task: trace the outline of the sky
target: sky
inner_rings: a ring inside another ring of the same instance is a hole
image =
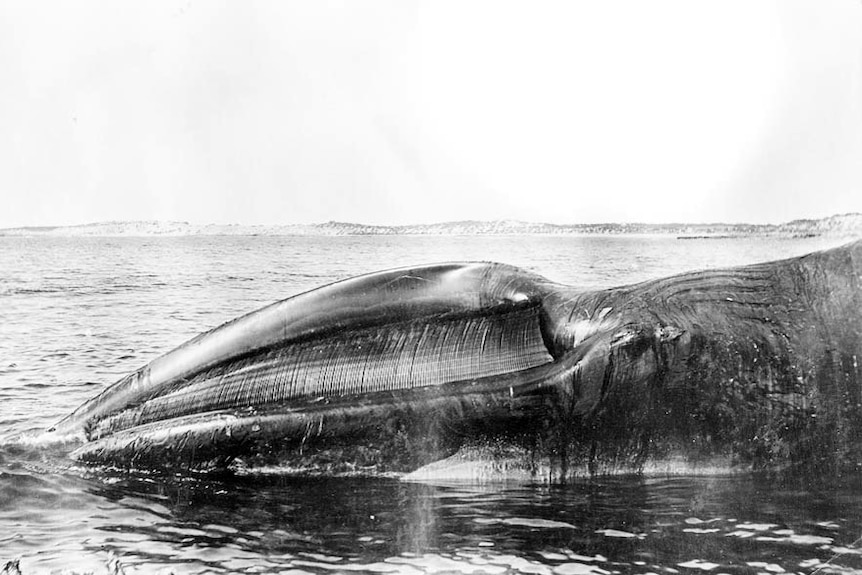
[[[170,220],[197,223],[281,224],[344,221],[374,224],[408,224],[470,219],[509,219],[555,223],[642,222],[737,222],[770,223],[862,211],[862,0],[672,0],[548,1],[471,0],[313,1],[0,1],[0,227],[77,224],[111,220]]]

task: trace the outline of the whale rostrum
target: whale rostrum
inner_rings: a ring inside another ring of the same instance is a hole
[[[466,445],[503,443],[551,463],[560,477],[578,466],[595,473],[620,467],[638,470],[660,457],[696,461],[716,457],[739,469],[806,467],[823,470],[862,466],[862,240],[844,246],[791,259],[727,269],[699,271],[612,289],[586,291],[555,283],[533,273],[498,263],[452,263],[397,269],[347,279],[277,302],[202,334],[121,379],[59,422],[50,434],[84,439],[72,455],[80,461],[126,467],[206,468],[277,461],[309,472],[407,472],[451,455]]]

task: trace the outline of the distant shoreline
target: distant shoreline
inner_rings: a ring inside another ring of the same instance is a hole
[[[193,224],[185,222],[143,221],[122,221],[102,222],[71,226],[34,226],[0,229],[0,237],[148,237],[213,236],[509,236],[517,235],[550,236],[674,236],[678,239],[727,239],[756,237],[801,238],[828,236],[862,237],[862,214],[852,213],[817,219],[795,220],[781,224],[729,224],[721,223],[699,224],[676,223],[660,224],[628,223],[578,224],[559,224],[537,223],[510,220],[494,221],[463,221],[395,226],[382,226],[331,221],[326,223],[281,225]]]

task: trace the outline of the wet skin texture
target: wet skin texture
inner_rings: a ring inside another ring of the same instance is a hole
[[[199,336],[120,380],[58,423],[48,434],[85,441],[72,455],[81,461],[129,467],[204,468],[226,466],[238,459],[254,463],[281,462],[308,473],[405,472],[450,455],[467,443],[512,444],[552,463],[561,477],[577,465],[597,474],[619,468],[635,469],[665,457],[695,462],[718,458],[737,469],[785,469],[803,466],[818,473],[856,467],[862,462],[862,240],[842,247],[797,258],[730,269],[702,271],[602,291],[582,291],[509,266],[487,263],[456,263],[379,272],[339,282],[278,302]]]

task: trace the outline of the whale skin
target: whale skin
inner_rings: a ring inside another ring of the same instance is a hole
[[[81,441],[71,456],[83,462],[123,467],[208,468],[276,462],[307,473],[405,473],[451,456],[466,446],[483,445],[548,465],[559,479],[579,468],[588,473],[641,470],[660,459],[694,462],[720,459],[731,469],[807,469],[823,473],[862,465],[862,240],[840,247],[784,260],[732,268],[698,271],[604,290],[579,290],[505,264],[470,262],[401,268],[347,279],[275,303],[202,334],[122,378],[59,422],[49,433]]]

